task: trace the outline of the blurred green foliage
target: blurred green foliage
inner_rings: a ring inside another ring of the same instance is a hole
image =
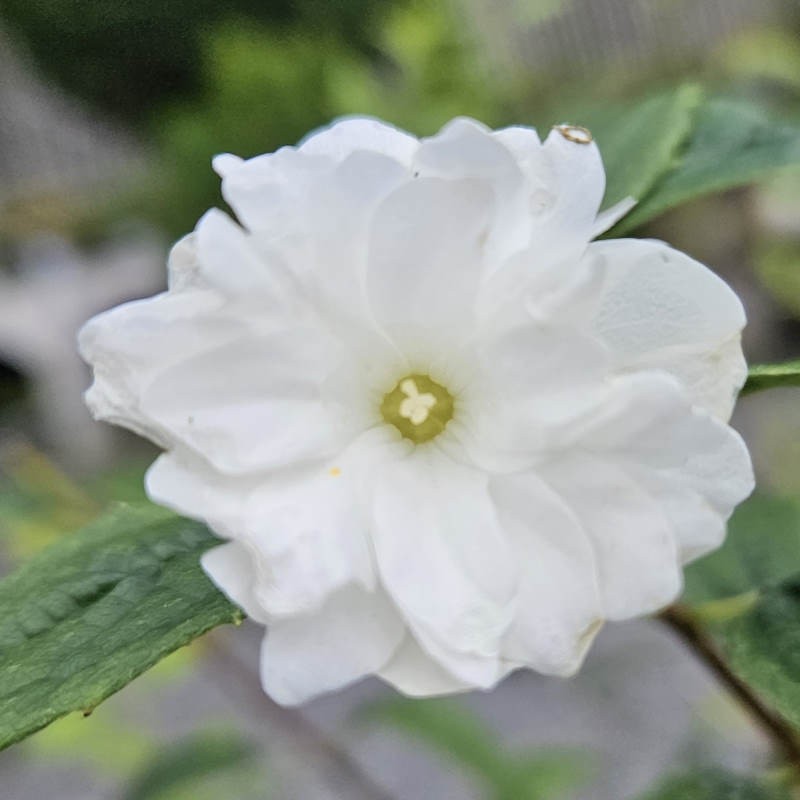
[[[211,0],[171,0],[167,2],[124,0],[89,0],[77,3],[69,0],[3,0],[0,16],[13,32],[21,36],[43,69],[73,94],[124,117],[138,125],[163,103],[202,91],[203,39],[219,23],[237,18],[252,23],[266,23],[286,33],[301,31],[311,39],[321,34],[336,37],[357,51],[371,52],[372,29],[394,0],[377,3],[367,0],[229,0],[225,4]]]
[[[192,228],[198,217],[210,206],[220,205],[219,181],[210,168],[211,157],[222,151],[248,157],[293,144],[310,131],[341,115],[356,113],[377,116],[418,133],[432,133],[453,116],[466,115],[495,123],[510,115],[502,110],[512,91],[492,91],[487,75],[482,75],[461,26],[456,25],[448,8],[444,4],[424,2],[392,9],[375,35],[375,43],[384,57],[380,62],[347,46],[331,33],[286,35],[264,26],[229,24],[219,26],[204,39],[203,90],[193,101],[174,104],[154,119],[153,130],[160,154],[159,176],[148,184],[157,194],[138,199],[140,210],[175,236]]]
[[[166,746],[145,765],[138,775],[132,777],[123,800],[216,800],[220,797],[234,797],[238,800],[265,800],[268,794],[266,785],[258,767],[258,754],[254,745],[234,732],[215,732],[209,731]]]
[[[477,716],[456,701],[437,699],[415,700],[396,698],[388,701],[371,704],[362,710],[361,715],[366,720],[392,726],[416,741],[425,743],[441,755],[467,769],[484,788],[490,800],[546,800],[565,796],[587,782],[592,772],[592,760],[580,750],[540,748],[526,752],[508,752],[498,736]]]
[[[8,442],[0,448],[0,553],[16,561],[29,557],[58,539],[66,532],[83,526],[96,517],[101,507],[93,497],[73,481],[43,454],[22,440]]]

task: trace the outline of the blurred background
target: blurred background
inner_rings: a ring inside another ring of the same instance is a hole
[[[97,514],[111,499],[140,499],[142,473],[155,453],[140,439],[92,422],[81,400],[90,375],[75,353],[75,332],[86,318],[112,305],[161,290],[167,249],[210,206],[222,204],[210,157],[225,150],[245,157],[273,150],[344,113],[371,113],[419,134],[430,134],[456,114],[475,116],[490,125],[580,123],[580,108],[633,101],[689,79],[728,95],[757,97],[760,103],[800,122],[800,8],[796,0],[416,0],[163,0],[3,0],[0,10],[0,574]],[[580,676],[567,682],[526,673],[509,677],[496,692],[445,701],[407,703],[372,680],[289,713],[271,705],[257,687],[257,629],[219,630],[179,652],[100,707],[87,719],[70,717],[0,755],[0,796],[5,800],[173,800],[183,798],[358,800],[569,798],[612,800],[643,797],[672,772],[698,765],[713,776],[770,767],[768,746],[731,699],[658,622],[640,621],[605,630]],[[740,292],[749,313],[745,352],[752,361],[774,361],[800,354],[800,172],[789,171],[764,184],[697,201],[658,220],[641,234],[663,238],[714,268]],[[763,503],[780,503],[800,530],[800,390],[780,390],[743,400],[733,421],[753,449]]]

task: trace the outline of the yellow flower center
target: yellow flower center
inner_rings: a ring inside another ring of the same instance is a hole
[[[442,432],[453,416],[454,408],[454,399],[447,389],[426,375],[414,374],[401,379],[393,389],[384,396],[380,409],[385,421],[395,426],[403,436],[418,444],[428,441]]]

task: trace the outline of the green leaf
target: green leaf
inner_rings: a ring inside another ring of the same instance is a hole
[[[631,107],[621,108],[606,105],[582,112],[575,118],[591,130],[602,155],[607,177],[607,184],[604,205],[609,206],[627,197],[642,198],[671,167],[676,153],[691,132],[693,116],[702,99],[702,89],[694,85],[686,85],[653,96]]]
[[[800,575],[778,586],[763,591],[757,602],[745,613],[714,629],[715,636],[720,644],[731,669],[753,689],[773,708],[800,729]]]
[[[687,568],[685,600],[697,622],[705,624],[731,671],[747,684],[768,705],[800,729],[800,499],[754,496],[739,508],[731,521],[727,541],[721,549]]]
[[[784,387],[795,387],[800,386],[800,359],[780,364],[758,365],[750,367],[747,381],[741,394],[747,394],[766,389]]]
[[[588,777],[589,766],[584,755],[580,751],[561,749],[538,750],[529,754],[506,753],[496,735],[478,718],[453,701],[447,700],[408,700],[400,698],[373,704],[365,708],[364,715],[369,719],[388,723],[400,729],[415,739],[425,742],[448,758],[470,769],[490,790],[495,800],[548,800],[580,786]]]
[[[70,712],[80,710],[87,712],[168,654],[217,625],[238,621],[243,617],[206,578],[199,565],[200,554],[217,542],[205,527],[149,505],[121,506],[84,530],[64,538],[0,583],[0,750]]]
[[[702,195],[750,183],[763,178],[783,167],[800,163],[800,127],[773,119],[760,108],[746,102],[726,99],[713,99],[703,104],[696,115],[694,128],[674,166],[615,228],[614,235],[632,230],[670,209]]]
[[[733,774],[716,769],[708,769],[669,778],[657,788],[647,793],[641,800],[790,800],[791,796],[788,790],[781,785],[769,783],[752,778]]]
[[[159,800],[196,781],[217,773],[234,769],[238,771],[255,765],[257,753],[252,744],[232,733],[217,733],[207,732],[166,747],[138,775],[133,778],[124,800]],[[259,791],[258,796],[264,796]]]
[[[729,523],[726,541],[720,549],[692,564],[685,571],[686,587],[682,601],[694,606],[737,596],[775,586],[800,572],[800,503],[797,499],[755,495],[738,507]]]

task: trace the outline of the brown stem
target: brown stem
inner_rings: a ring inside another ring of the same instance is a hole
[[[304,753],[323,770],[331,786],[339,796],[354,800],[394,800],[391,795],[376,783],[352,758],[348,753],[327,737],[297,710],[280,706],[263,693],[258,683],[258,677],[237,657],[229,643],[221,644],[212,636],[205,640],[207,651],[223,669],[224,678],[219,683],[220,687],[248,716],[261,722],[268,721],[281,731],[282,736],[298,750]]]
[[[745,682],[739,679],[730,669],[709,637],[687,609],[676,605],[662,612],[658,617],[682,639],[741,703],[759,724],[778,750],[783,753],[787,760],[795,769],[800,771],[800,743],[793,728],[761,701]]]

